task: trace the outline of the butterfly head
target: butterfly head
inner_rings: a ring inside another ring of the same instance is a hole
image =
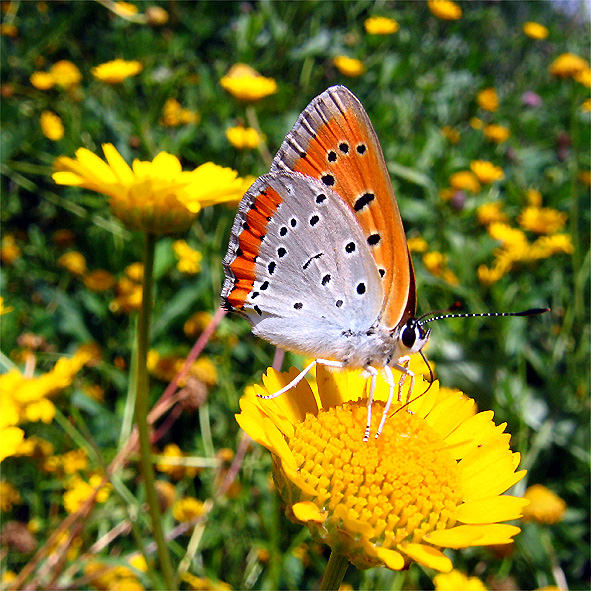
[[[399,341],[403,348],[406,349],[405,355],[417,353],[422,350],[429,338],[431,330],[430,328],[424,328],[419,319],[411,318],[401,327],[399,334]]]

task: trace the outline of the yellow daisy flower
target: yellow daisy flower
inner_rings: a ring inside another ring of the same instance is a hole
[[[571,53],[564,53],[557,57],[550,66],[550,73],[555,76],[563,78],[573,77],[589,68],[589,63],[583,58]]]
[[[82,81],[82,75],[75,64],[67,60],[60,60],[50,67],[49,72],[53,79],[55,84],[67,90],[74,88]]]
[[[175,502],[172,508],[173,517],[180,522],[190,521],[204,514],[204,503],[193,497],[185,497]]]
[[[433,579],[434,586],[436,591],[488,591],[486,585],[477,577],[470,577],[458,570],[455,569],[450,572],[436,575]]]
[[[591,87],[591,69],[588,67],[583,69],[572,77],[578,82],[582,84],[587,87]]]
[[[480,91],[477,96],[477,101],[480,107],[485,110],[492,112],[494,112],[498,109],[499,101],[498,96],[496,91],[493,87],[489,87]]]
[[[529,37],[533,39],[540,40],[546,39],[549,33],[548,29],[544,26],[538,23],[534,22],[526,22],[523,26],[523,32]]]
[[[177,268],[180,272],[188,274],[197,274],[201,269],[200,263],[203,257],[200,252],[191,248],[185,240],[178,240],[173,243],[173,249],[178,262],[177,263]]]
[[[178,100],[170,97],[166,102],[163,108],[163,113],[161,121],[161,125],[172,127],[193,123],[199,123],[200,119],[199,113],[182,107]]]
[[[64,134],[64,126],[60,117],[51,111],[42,111],[40,118],[40,123],[42,132],[44,136],[53,141],[57,141],[63,138]]]
[[[526,192],[527,201],[530,206],[534,206],[539,207],[542,203],[542,196],[541,192],[535,189],[528,189]]]
[[[510,135],[510,131],[507,127],[497,124],[491,124],[484,127],[484,134],[487,139],[495,143],[499,144],[507,140]]]
[[[97,79],[108,84],[117,84],[129,77],[137,75],[143,68],[142,64],[137,61],[128,61],[121,59],[116,59],[92,68],[91,71],[92,75]]]
[[[85,275],[83,280],[86,287],[92,291],[97,292],[102,292],[110,289],[114,287],[116,283],[116,278],[110,273],[103,269],[98,269]]]
[[[470,171],[459,171],[450,175],[449,181],[454,190],[466,190],[475,193],[480,192],[481,188],[480,184],[475,174]]]
[[[218,166],[210,162],[202,165],[191,171],[183,171],[177,157],[165,152],[158,154],[152,162],[135,160],[131,169],[112,144],[103,144],[103,150],[107,163],[85,148],[77,149],[75,159],[63,156],[57,158],[54,165],[56,171],[52,177],[56,183],[86,188],[107,195],[113,212],[129,228],[153,233],[158,235],[178,233],[187,230],[202,207],[239,199],[246,189],[244,179],[240,178],[234,170]]]
[[[452,285],[457,285],[459,281],[458,280],[454,273],[447,268],[447,256],[437,251],[433,251],[423,254],[423,263],[429,272],[435,276],[443,279]]]
[[[441,549],[509,543],[520,528],[500,522],[518,518],[526,500],[501,494],[521,479],[526,471],[516,472],[520,456],[509,449],[510,434],[503,434],[506,425],[495,426],[492,411],[473,414],[474,401],[457,391],[441,397],[437,381],[427,390],[427,381],[418,378],[413,392],[422,393],[404,409],[396,402],[379,438],[363,443],[366,418],[366,378],[358,371],[330,371],[322,365],[317,370],[318,393],[314,393],[306,380],[276,399],[263,401],[250,390],[240,400],[241,413],[237,415],[238,423],[255,441],[269,449],[274,455],[274,482],[286,505],[289,518],[307,525],[315,538],[362,569],[379,566],[400,570],[415,562],[442,572],[450,572],[453,564]],[[263,396],[276,392],[295,377],[299,371],[294,368],[289,372],[279,373],[271,369],[254,390]],[[374,433],[389,390],[384,380],[378,380],[372,427]]]
[[[420,236],[416,236],[408,239],[407,243],[408,247],[411,252],[426,252],[428,248],[427,242]]]
[[[456,20],[460,19],[462,15],[462,11],[459,5],[450,0],[428,0],[428,6],[431,12],[438,18],[444,20]]]
[[[477,218],[480,224],[485,225],[495,222],[507,222],[507,215],[502,210],[503,205],[501,201],[498,200],[493,202],[483,204],[477,208]]]
[[[504,177],[504,171],[499,167],[494,165],[490,162],[486,161],[478,160],[470,162],[470,167],[472,171],[476,176],[481,184],[487,184],[498,180],[502,180]]]
[[[222,87],[238,100],[246,102],[255,102],[277,92],[277,85],[274,79],[265,77],[248,65],[239,63],[234,65],[224,77],[219,81]]]
[[[365,67],[361,61],[357,59],[341,55],[334,58],[333,62],[335,66],[343,75],[351,77],[357,77],[361,75],[365,72]]]
[[[524,508],[523,515],[524,521],[535,521],[539,523],[552,524],[561,521],[566,510],[566,504],[564,500],[543,485],[536,484],[527,488],[524,494],[524,498],[530,501],[530,504]]]
[[[545,208],[534,206],[530,206],[523,209],[517,219],[520,226],[525,230],[535,232],[541,234],[552,234],[561,230],[564,226],[569,215],[564,212],[560,212],[551,208]]]
[[[230,128],[226,129],[225,134],[230,143],[236,148],[241,150],[244,149],[254,149],[258,147],[262,140],[262,139],[256,129],[250,127],[246,128],[242,126],[235,126]]]
[[[394,33],[399,30],[399,25],[394,19],[378,16],[374,16],[365,20],[364,25],[365,29],[368,34],[379,35],[386,35]]]

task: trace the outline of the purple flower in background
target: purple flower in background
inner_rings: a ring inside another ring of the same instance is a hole
[[[532,107],[538,107],[542,104],[542,100],[540,96],[536,93],[532,91],[525,91],[522,96],[522,102],[525,106]]]

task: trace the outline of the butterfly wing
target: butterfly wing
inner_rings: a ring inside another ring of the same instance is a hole
[[[390,179],[378,139],[365,110],[356,97],[344,86],[333,86],[313,100],[303,112],[281,146],[272,164],[271,173],[291,170],[313,177],[337,193],[352,209],[379,271],[385,300],[382,307],[380,321],[385,327],[394,328],[416,314],[416,296],[414,274],[403,226]]]
[[[350,207],[331,189],[321,182],[298,173],[279,172],[260,177],[246,193],[239,205],[227,254],[223,261],[226,277],[222,292],[222,300],[227,308],[239,311],[249,319],[253,326],[253,333],[280,347],[318,358],[345,359],[347,339],[343,336],[368,331],[378,320],[383,300],[381,279],[366,240]]]

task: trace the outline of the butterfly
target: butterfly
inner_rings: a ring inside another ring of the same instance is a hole
[[[414,374],[409,368],[410,355],[422,351],[431,331],[423,325],[436,318],[416,318],[416,289],[413,267],[400,214],[380,144],[367,114],[359,100],[345,86],[332,86],[312,100],[302,113],[277,152],[269,173],[258,178],[242,198],[233,225],[227,253],[223,261],[225,277],[221,295],[223,307],[244,315],[252,325],[252,332],[277,346],[315,359],[294,380],[277,392],[262,398],[275,398],[297,384],[317,363],[338,368],[363,368],[370,377],[367,418],[364,440],[369,439],[373,398],[378,372],[382,369],[389,388],[389,396],[376,432],[377,438],[383,429],[396,389],[392,367],[403,373],[398,385],[398,397],[401,401],[403,380],[410,378],[410,393],[414,384]]]

